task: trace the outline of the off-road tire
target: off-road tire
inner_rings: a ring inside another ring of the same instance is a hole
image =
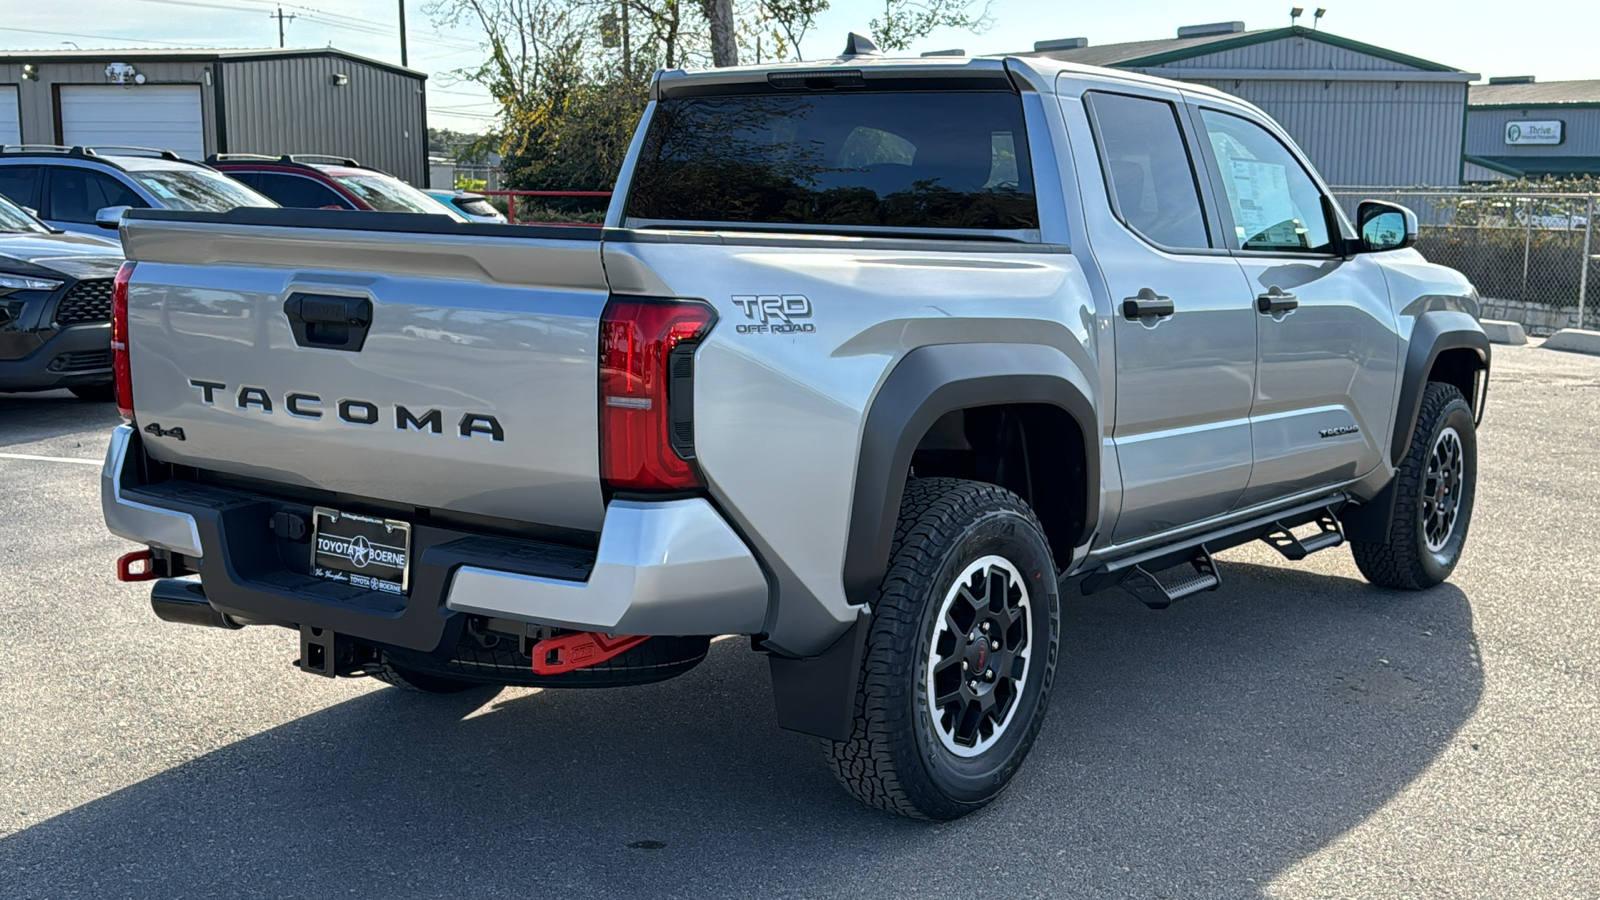
[[[80,399],[91,402],[114,402],[116,398],[114,385],[105,384],[103,385],[82,385],[69,387],[70,392]]]
[[[1477,461],[1474,417],[1470,406],[1455,385],[1431,381],[1426,387],[1409,449],[1395,476],[1394,489],[1396,493],[1388,542],[1350,541],[1352,554],[1361,573],[1372,584],[1393,589],[1416,590],[1427,589],[1447,580],[1458,562],[1464,545],[1474,504]],[[1428,482],[1429,458],[1445,429],[1454,429],[1459,439],[1464,468],[1453,526],[1446,541],[1436,550],[1429,547],[1424,522],[1424,492]]]
[[[467,633],[463,634],[451,655],[444,657],[400,651],[385,651],[380,659],[403,668],[406,678],[421,677],[470,685],[488,684],[533,687],[603,688],[646,684],[667,680],[692,670],[707,656],[710,640],[708,636],[656,636],[602,663],[558,675],[546,676],[533,673],[531,657],[521,654],[516,636]]]
[[[1059,641],[1059,602],[1055,567],[1044,532],[1030,508],[1016,495],[992,484],[949,478],[925,478],[907,482],[891,549],[890,566],[875,598],[857,693],[853,731],[848,740],[823,742],[829,766],[846,790],[865,804],[913,818],[950,820],[977,810],[999,796],[1023,762],[1042,725],[1054,673]],[[964,570],[993,555],[1011,562],[1027,585],[1032,653],[1016,694],[1016,708],[988,749],[963,758],[942,745],[925,681],[946,597]]]

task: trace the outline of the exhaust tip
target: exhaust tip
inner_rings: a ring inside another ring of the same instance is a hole
[[[151,590],[151,606],[156,616],[165,622],[236,630],[244,625],[211,606],[200,582],[171,578],[157,580]]]

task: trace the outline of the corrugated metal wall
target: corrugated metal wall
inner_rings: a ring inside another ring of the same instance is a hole
[[[363,164],[382,169],[414,185],[427,185],[423,82],[417,78],[337,56],[312,56],[250,60],[225,60],[222,84],[228,152],[280,155],[286,153],[324,153],[352,157]],[[345,85],[334,84],[337,73],[348,77]]]
[[[37,63],[39,80],[23,81],[21,77],[23,62],[0,63],[0,84],[17,85],[22,143],[53,144],[61,142],[56,125],[56,85],[107,85],[105,70],[110,62],[126,61],[146,77],[146,84],[184,84],[200,86],[203,118],[206,136],[205,149],[207,153],[215,152],[215,130],[216,114],[213,88],[206,84],[206,72],[215,64],[210,61],[147,61],[136,56],[121,58],[109,50],[104,59],[96,61],[53,61],[43,54]],[[131,84],[126,90],[136,93],[141,86]]]
[[[1454,186],[1460,179],[1463,120],[1467,86],[1459,72],[1444,72],[1434,76],[1400,62],[1303,38],[1296,37],[1231,49],[1164,64],[1159,73],[1214,87],[1256,104],[1279,121],[1314,162],[1331,185],[1390,186]],[[1257,76],[1251,79],[1184,77],[1183,70],[1246,70]],[[1362,72],[1362,78],[1307,79],[1306,74],[1331,71]],[[1375,72],[1405,73],[1405,81],[1372,81]],[[1290,77],[1271,78],[1275,69]]]
[[[1462,123],[1467,84],[1444,82],[1301,81],[1198,81],[1254,103],[1276,119],[1308,154],[1328,184],[1359,186],[1453,186],[1460,182]]]
[[[1600,108],[1557,109],[1536,107],[1527,109],[1470,109],[1468,115],[1466,153],[1479,156],[1563,156],[1587,156],[1600,157]],[[1556,145],[1506,145],[1504,138],[1506,123],[1520,120],[1559,120],[1565,122],[1563,143]]]
[[[1303,38],[1286,38],[1168,63],[1167,68],[1245,68],[1334,69],[1367,71],[1382,70],[1413,71],[1406,64]]]

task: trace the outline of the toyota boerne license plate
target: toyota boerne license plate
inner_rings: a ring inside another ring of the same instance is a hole
[[[407,594],[409,584],[410,524],[401,521],[377,518],[319,507],[314,510],[312,575],[346,583],[356,587],[393,594]]]

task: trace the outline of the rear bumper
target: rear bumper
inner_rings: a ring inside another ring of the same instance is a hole
[[[110,383],[112,375],[110,366],[109,325],[82,325],[65,329],[55,334],[36,349],[21,358],[0,360],[0,391],[32,391],[75,386]]]
[[[144,484],[145,464],[137,432],[124,424],[113,435],[102,480],[102,499],[107,526],[120,537],[183,554],[199,570],[206,597],[215,609],[241,621],[319,628],[375,644],[427,651],[453,644],[466,614],[618,634],[750,634],[762,631],[770,590],[755,557],[708,502],[699,499],[652,503],[616,501],[610,505],[597,551],[473,532],[430,524],[425,517],[413,523],[410,595],[380,595],[309,576],[310,545],[277,536],[269,524],[277,513],[310,516],[311,504],[178,480]]]
[[[750,550],[706,500],[698,498],[664,502],[613,501],[608,507],[594,566],[587,580],[579,582],[524,575],[465,565],[454,576],[447,598],[448,609],[522,621],[617,634],[642,635],[756,634],[763,629],[769,597],[766,579]]]

